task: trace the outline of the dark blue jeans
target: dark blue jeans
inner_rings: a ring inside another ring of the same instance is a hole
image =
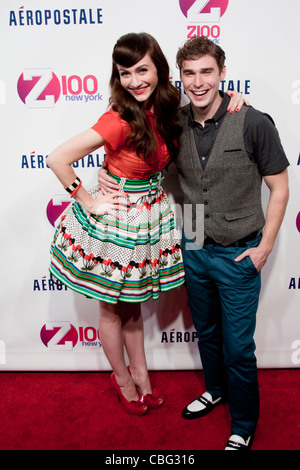
[[[198,249],[187,249],[197,247],[183,235],[183,255],[186,274],[186,284],[189,304],[195,328],[198,335],[198,344],[203,370],[206,389],[214,398],[224,394],[228,399],[232,422],[232,433],[242,436],[255,430],[259,416],[259,396],[255,350],[255,343],[253,338],[256,324],[256,315],[261,285],[261,278],[249,256],[237,263],[233,260],[246,249],[259,245],[262,235],[246,243],[243,247],[237,246],[223,247],[214,243],[209,243]]]

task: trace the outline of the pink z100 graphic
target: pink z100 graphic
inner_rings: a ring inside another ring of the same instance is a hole
[[[221,18],[225,12],[228,6],[229,0],[179,0],[179,4],[182,12],[187,18],[191,22],[199,22],[203,23],[210,22],[219,22]]]
[[[196,36],[200,37],[201,36],[207,37],[217,43],[219,42],[220,32],[220,20],[227,9],[229,0],[179,0],[179,4],[182,12],[189,22],[190,23],[187,27],[188,32],[187,37],[189,39]]]
[[[98,91],[98,79],[93,75],[87,75],[82,78],[78,75],[67,76],[63,75],[60,80],[49,68],[29,69],[25,69],[18,79],[17,90],[20,98],[27,108],[53,108],[62,94],[67,101],[81,101],[85,103],[89,101],[102,101],[102,95]]]
[[[84,346],[102,348],[99,334],[99,330],[92,326],[83,327],[79,325],[78,330],[68,321],[51,321],[42,326],[40,333],[40,338],[44,345],[51,351],[72,351],[79,341],[83,347]]]

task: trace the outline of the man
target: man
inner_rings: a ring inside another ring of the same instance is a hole
[[[232,433],[225,450],[250,450],[259,416],[259,396],[255,350],[255,344],[253,339],[260,288],[260,273],[272,249],[285,212],[288,199],[288,163],[276,129],[270,117],[250,107],[243,106],[237,114],[226,113],[229,97],[219,92],[220,81],[224,80],[226,72],[224,51],[208,39],[201,37],[188,40],[176,55],[185,92],[191,102],[179,111],[179,121],[183,128],[180,151],[176,163],[185,204],[194,208],[184,217],[183,250],[188,298],[193,321],[198,334],[198,345],[203,369],[206,392],[184,408],[182,414],[185,419],[198,418],[205,415],[221,402],[228,400],[232,421],[231,425]],[[198,245],[195,215],[197,205],[203,206],[204,243]],[[269,198],[265,218],[262,210],[261,197],[262,177],[269,189]]]

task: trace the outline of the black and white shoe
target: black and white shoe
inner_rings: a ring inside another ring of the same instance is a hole
[[[194,419],[205,416],[207,414],[214,408],[219,404],[223,402],[223,397],[218,397],[214,401],[210,393],[206,392],[205,393],[189,404],[183,409],[182,413],[182,417],[186,419]]]
[[[246,438],[244,438],[238,435],[234,434],[232,435],[231,435],[226,445],[225,450],[250,450],[253,441],[253,437],[254,436],[250,435]]]

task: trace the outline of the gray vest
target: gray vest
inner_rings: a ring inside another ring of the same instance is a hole
[[[193,128],[189,125],[190,104],[179,111],[179,121],[183,128],[180,149],[176,162],[180,183],[184,196],[184,229],[186,236],[197,243],[197,238],[196,233],[201,225],[202,233],[202,242],[204,237],[212,237],[217,243],[227,246],[247,236],[251,233],[262,229],[265,222],[261,201],[261,185],[262,179],[256,164],[250,160],[245,148],[243,135],[244,121],[248,108],[244,105],[238,113],[227,113],[218,132],[206,166],[203,171],[199,158],[194,138]]]

